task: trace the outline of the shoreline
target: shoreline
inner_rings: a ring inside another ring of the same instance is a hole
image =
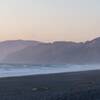
[[[87,72],[92,71],[100,71],[100,69],[90,69],[88,70],[83,70],[79,71],[81,70],[75,71],[71,71],[67,72],[63,71],[64,72],[59,72],[47,73],[33,74],[28,74],[24,75],[26,74],[20,75],[9,75],[9,73],[7,77],[7,75],[3,76],[0,76],[0,80],[2,78],[12,78],[16,77],[14,78],[24,77],[37,76],[51,75],[59,74],[63,74],[76,73],[85,72],[89,71]]]

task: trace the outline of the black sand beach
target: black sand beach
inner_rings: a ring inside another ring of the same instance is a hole
[[[100,100],[100,71],[96,71],[97,70],[93,71],[89,71],[79,72],[65,73],[44,75],[28,76],[21,77],[5,78],[1,78],[0,81],[0,100]]]

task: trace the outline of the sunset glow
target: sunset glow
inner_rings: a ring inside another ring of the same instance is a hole
[[[69,41],[83,41],[92,39],[95,37],[100,36],[100,1],[98,0],[0,0],[0,40],[19,39],[23,39],[27,40],[32,39],[30,40],[48,41],[52,41],[59,40],[64,41],[62,40]]]

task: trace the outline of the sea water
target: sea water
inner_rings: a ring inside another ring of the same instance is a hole
[[[20,64],[0,64],[0,77],[6,77],[21,76],[32,75],[47,74],[56,73],[71,72],[86,71],[91,70],[95,70],[100,69],[100,65],[78,65],[64,64],[60,65],[62,64],[58,65],[34,65],[22,64],[24,65]]]

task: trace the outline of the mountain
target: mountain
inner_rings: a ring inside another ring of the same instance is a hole
[[[20,64],[18,63],[24,64],[22,63],[27,64],[93,64],[100,63],[100,37],[98,38],[97,38],[93,40],[84,42],[84,43],[67,42],[63,41],[59,41],[51,43],[42,43],[34,46],[32,45],[29,46],[24,48],[25,49],[17,50],[17,51],[10,54],[6,56],[6,58],[2,61],[5,63],[16,63]]]
[[[15,52],[23,49],[29,46],[33,45],[33,46],[38,44],[40,42],[34,41],[30,41],[26,40],[28,41],[22,40],[10,40],[6,41],[0,42],[0,61],[2,61],[7,55]]]

